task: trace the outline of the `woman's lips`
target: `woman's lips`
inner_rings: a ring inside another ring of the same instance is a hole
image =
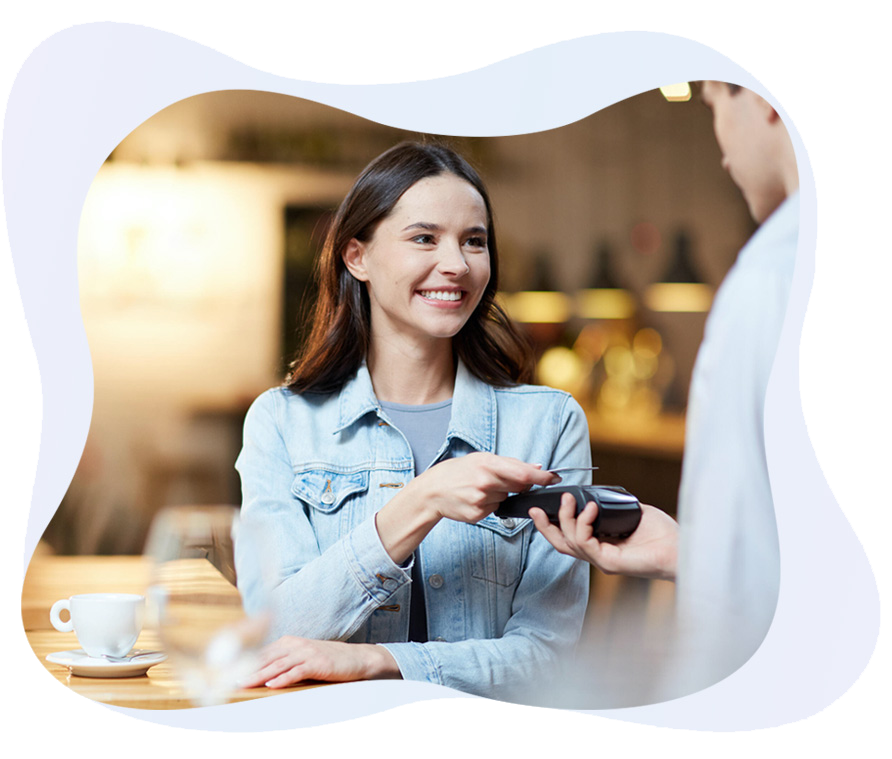
[[[466,293],[464,290],[447,290],[423,289],[416,292],[426,303],[435,307],[447,309],[453,309],[461,307]]]
[[[446,302],[456,302],[461,300],[463,296],[463,291],[459,290],[418,290],[419,294],[424,298]]]

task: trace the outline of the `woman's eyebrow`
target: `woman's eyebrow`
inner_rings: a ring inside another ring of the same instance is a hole
[[[416,222],[409,225],[401,231],[407,231],[415,229],[422,229],[428,231],[440,231],[441,227],[435,223],[421,222]]]
[[[414,222],[400,231],[404,232],[419,229],[427,231],[436,232],[442,231],[442,227],[438,224],[426,222]],[[486,235],[487,231],[486,227],[480,226],[473,226],[464,230],[464,233],[469,234],[481,234]]]

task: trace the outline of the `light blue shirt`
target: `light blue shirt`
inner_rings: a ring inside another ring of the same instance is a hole
[[[276,568],[277,585],[273,593],[274,636],[287,634],[310,638],[384,644],[396,660],[403,678],[431,682],[487,697],[526,700],[558,673],[560,656],[572,651],[580,634],[588,593],[589,565],[556,552],[527,519],[500,519],[492,515],[473,525],[442,519],[424,540],[420,553],[425,590],[429,643],[407,642],[412,561],[401,567],[386,553],[375,528],[374,515],[414,476],[415,464],[408,441],[391,423],[374,394],[368,370],[364,365],[339,393],[295,395],[283,387],[269,390],[256,400],[246,416],[243,448],[236,463],[243,489],[242,517],[271,526],[269,554]],[[538,386],[496,388],[478,380],[460,363],[457,369],[451,420],[441,453],[444,459],[483,450],[549,467],[590,466],[590,443],[586,419],[580,406],[565,392]],[[239,587],[249,611],[260,601],[255,578],[239,574]],[[241,564],[236,544],[236,569]],[[565,477],[568,483],[585,476]]]
[[[796,260],[800,208],[797,190],[762,224],[740,253],[720,287],[706,323],[691,382],[686,427],[687,431],[678,509],[680,524],[679,563],[677,576],[679,662],[666,680],[671,696],[691,692],[720,681],[742,665],[758,649],[772,621],[779,592],[781,562],[764,435],[764,410],[768,384],[786,313]]]

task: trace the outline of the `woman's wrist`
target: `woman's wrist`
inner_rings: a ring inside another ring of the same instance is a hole
[[[387,648],[379,644],[364,644],[368,646],[368,656],[367,679],[401,679],[402,676],[396,661]]]
[[[435,510],[428,506],[430,500],[425,494],[420,479],[413,480],[378,512],[375,517],[375,525],[382,544],[394,562],[401,564],[410,556],[426,536],[442,518]]]

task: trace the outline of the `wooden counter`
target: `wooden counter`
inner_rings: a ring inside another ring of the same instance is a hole
[[[34,555],[25,577],[22,596],[22,619],[27,638],[35,654],[48,671],[62,684],[87,698],[113,705],[144,709],[176,709],[193,707],[175,671],[168,660],[150,668],[146,674],[138,677],[116,678],[79,677],[71,674],[67,667],[47,662],[45,657],[50,653],[80,648],[75,634],[57,632],[49,621],[49,609],[55,601],[78,593],[115,592],[145,594],[149,576],[149,564],[141,557],[63,557]],[[198,593],[222,595],[238,604],[238,592],[207,560],[199,559],[194,561],[189,580]],[[263,687],[236,691],[228,702],[245,701],[312,687],[319,687],[325,684],[307,684],[273,691]],[[144,630],[136,644],[136,648],[156,650],[162,647],[155,631]]]

